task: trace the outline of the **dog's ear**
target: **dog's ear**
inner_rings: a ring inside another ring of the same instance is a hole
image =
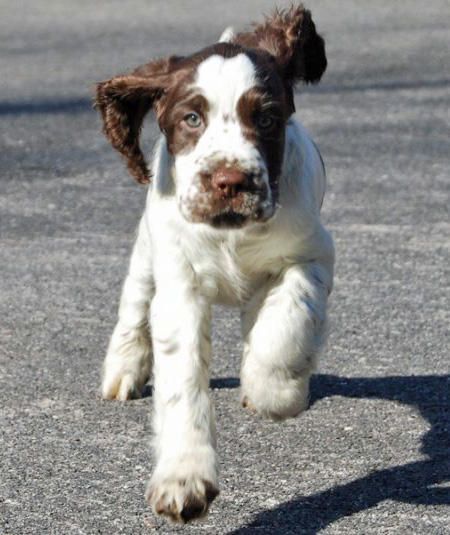
[[[171,70],[180,58],[176,57],[172,57],[156,61],[140,66],[129,75],[117,76],[109,80],[98,83],[96,89],[95,107],[99,109],[103,120],[103,130],[106,136],[113,146],[117,150],[125,157],[129,171],[138,182],[144,184],[149,182],[151,175],[140,146],[140,134],[144,118],[149,111],[169,87],[171,79]]]
[[[233,41],[244,46],[263,49],[270,53],[276,60],[286,81],[292,86],[299,81],[307,83],[317,83],[323,75],[327,65],[324,40],[316,31],[315,25],[311,17],[311,13],[300,4],[284,10],[278,9],[261,24],[255,26],[252,32],[238,34]]]

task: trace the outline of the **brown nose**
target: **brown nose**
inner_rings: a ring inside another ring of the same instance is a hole
[[[239,169],[223,167],[216,170],[212,175],[211,182],[213,190],[219,194],[222,198],[231,197],[235,197],[239,191],[245,190],[249,186],[250,176]]]

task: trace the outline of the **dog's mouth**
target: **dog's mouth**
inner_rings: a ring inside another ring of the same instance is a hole
[[[180,208],[183,215],[187,220],[194,223],[199,222],[207,224],[215,228],[222,229],[238,229],[253,223],[263,223],[267,221],[274,215],[276,208],[272,200],[265,196],[254,195],[246,193],[241,195],[231,201],[225,202],[208,202],[212,199],[199,197],[194,205],[180,203]]]
[[[275,208],[268,202],[263,203],[253,211],[249,213],[229,209],[205,218],[204,222],[210,224],[213,228],[232,229],[241,228],[251,223],[263,223],[269,220],[275,214]]]
[[[249,218],[249,217],[243,214],[233,211],[229,211],[216,215],[211,218],[210,223],[213,227],[218,228],[239,228],[245,225]]]

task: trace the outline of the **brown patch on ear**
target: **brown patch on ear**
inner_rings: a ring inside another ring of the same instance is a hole
[[[292,6],[288,9],[278,9],[261,24],[255,26],[253,31],[238,34],[232,41],[246,47],[263,49],[270,53],[276,60],[286,81],[292,85],[299,81],[307,83],[317,83],[323,75],[327,65],[324,40],[320,35],[316,33],[315,25],[311,17],[311,13],[301,5]]]
[[[128,169],[137,181],[142,184],[149,183],[151,175],[140,146],[140,134],[144,118],[149,111],[164,92],[170,82],[170,69],[179,58],[173,57],[167,59],[155,61],[139,67],[129,75],[119,76],[97,84],[96,91],[95,107],[99,109],[103,120],[103,130],[106,136],[113,146],[117,150],[125,157]]]

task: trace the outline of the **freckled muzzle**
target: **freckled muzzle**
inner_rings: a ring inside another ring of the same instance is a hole
[[[203,222],[218,228],[239,228],[251,222],[265,222],[274,215],[275,207],[264,169],[259,168],[245,169],[238,164],[223,163],[210,170],[200,172],[198,178],[198,187],[194,189],[193,194],[182,200],[180,208],[184,216],[191,222]]]

